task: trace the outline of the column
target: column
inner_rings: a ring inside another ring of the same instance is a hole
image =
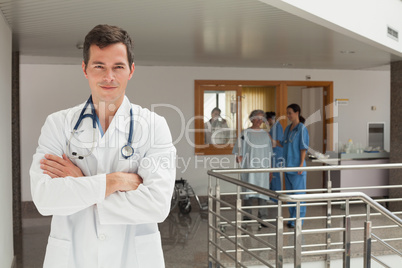
[[[402,163],[402,61],[400,61],[391,63],[391,116],[390,120],[391,124],[390,129],[390,163]],[[402,185],[402,169],[396,169],[394,170],[390,170],[390,176],[389,185]],[[397,198],[402,197],[402,189],[401,188],[397,189],[389,189],[389,198]],[[398,211],[402,210],[402,202],[390,202],[390,210],[394,211]]]

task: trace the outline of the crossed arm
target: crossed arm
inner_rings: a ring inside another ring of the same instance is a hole
[[[40,161],[40,167],[43,171],[43,173],[48,175],[52,178],[57,178],[70,176],[71,177],[84,177],[84,176],[81,170],[71,162],[69,158],[64,154],[63,154],[62,158],[51,154],[45,154],[45,158]],[[125,192],[137,189],[139,185],[143,183],[143,179],[137,174],[121,172],[115,172],[106,175],[106,188],[105,197],[106,197],[117,191]]]

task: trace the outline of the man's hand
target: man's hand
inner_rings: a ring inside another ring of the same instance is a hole
[[[117,191],[125,192],[128,191],[135,190],[137,189],[139,185],[143,183],[143,180],[138,174],[121,172],[114,172],[116,173],[111,173],[106,175],[106,190],[105,197],[106,197],[113,193]]]
[[[49,154],[45,154],[45,159],[40,160],[41,168],[43,171],[43,173],[48,175],[52,178],[61,178],[70,176],[73,177],[82,177],[84,176],[81,170],[71,162],[69,158],[64,154],[63,153],[63,158],[61,158],[57,156]]]

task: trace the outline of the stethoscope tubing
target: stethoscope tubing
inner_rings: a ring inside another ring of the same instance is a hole
[[[93,153],[95,147],[96,129],[96,117],[95,108],[92,99],[92,95],[91,95],[84,106],[77,121],[75,125],[68,141],[66,150],[69,157],[76,159],[82,159],[89,156]],[[71,140],[74,135],[78,129],[83,119],[87,117],[91,117],[93,124],[93,140],[91,148],[88,154],[84,155],[79,155],[75,152],[70,152]],[[130,127],[129,134],[127,142],[128,143],[121,148],[121,154],[126,160],[134,154],[134,150],[132,146],[133,126],[134,124],[132,108],[130,108]],[[91,107],[91,114],[84,114],[89,104]]]

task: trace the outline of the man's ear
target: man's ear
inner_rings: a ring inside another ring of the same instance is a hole
[[[132,77],[135,69],[135,65],[133,61],[131,68],[130,74],[129,77],[129,81]]]
[[[85,77],[88,78],[86,70],[86,66],[83,60],[82,62],[82,67]]]

